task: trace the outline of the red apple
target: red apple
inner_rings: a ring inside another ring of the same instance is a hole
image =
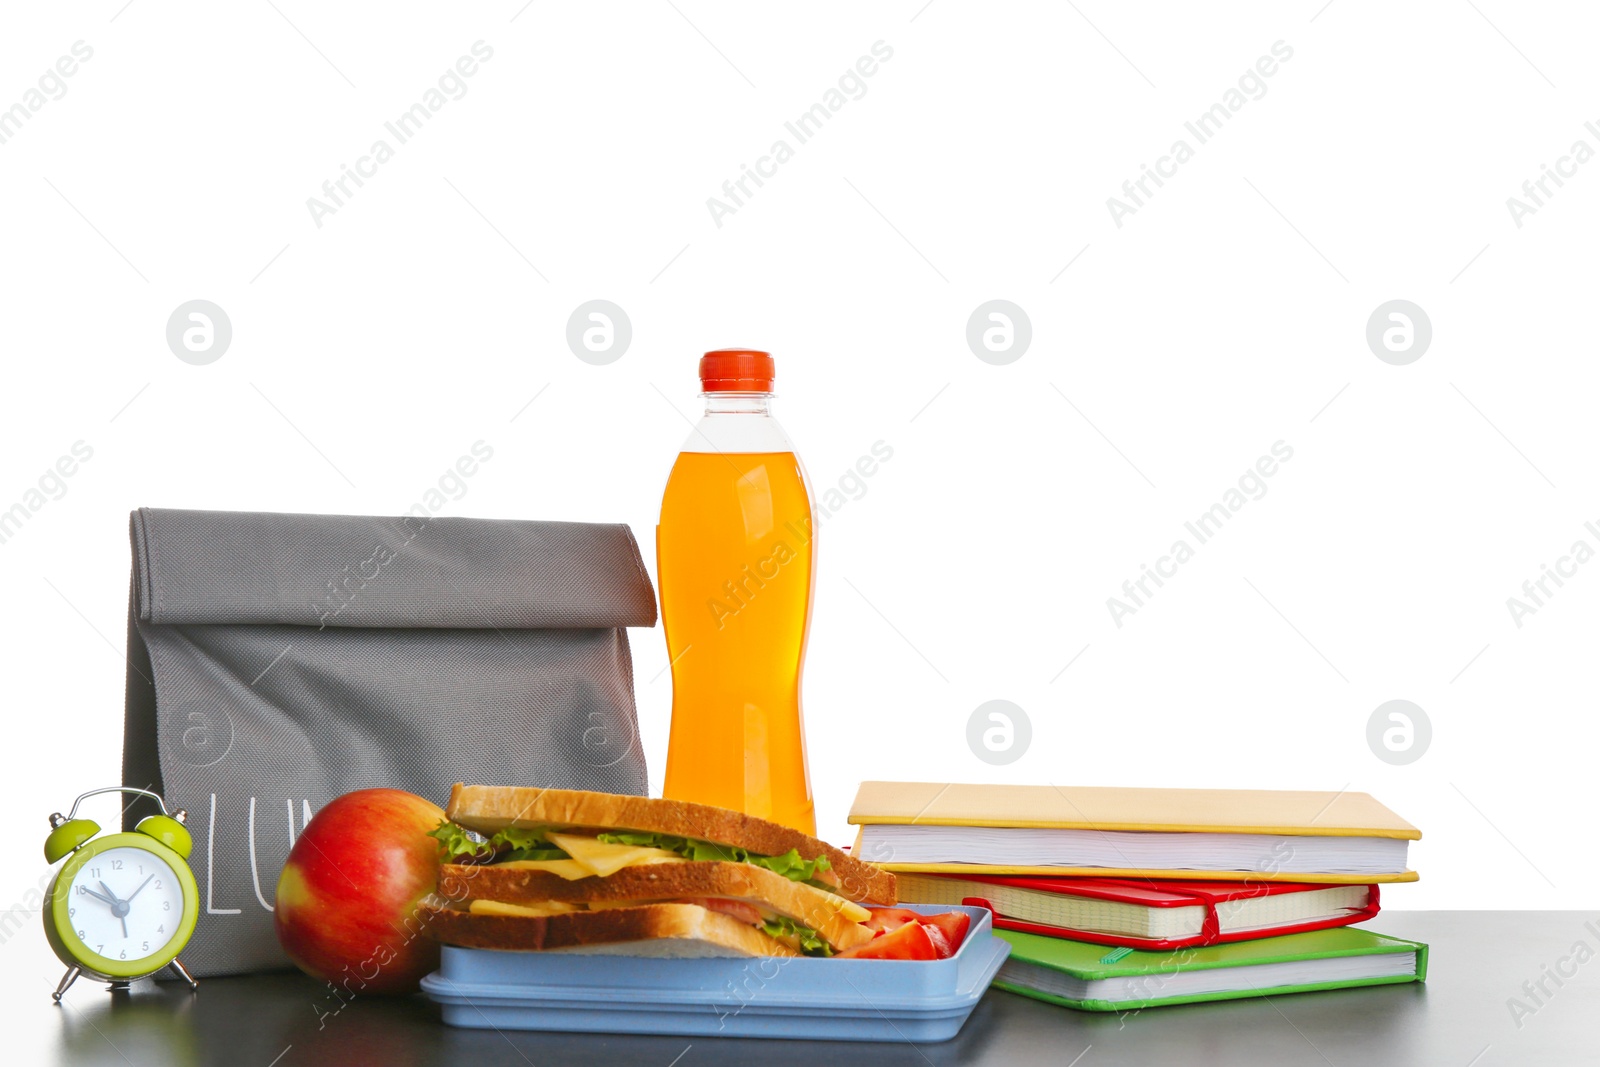
[[[293,962],[311,976],[333,983],[343,997],[364,993],[408,993],[417,991],[421,978],[439,966],[439,946],[424,933],[419,903],[436,888],[439,866],[436,840],[425,835],[446,817],[442,809],[420,796],[394,789],[365,789],[340,796],[319,810],[292,847],[277,885],[274,919],[278,940]]]

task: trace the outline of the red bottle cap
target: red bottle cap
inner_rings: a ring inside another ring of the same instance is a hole
[[[726,349],[706,352],[698,365],[703,392],[770,392],[775,376],[774,360],[770,354],[763,351],[743,349]]]

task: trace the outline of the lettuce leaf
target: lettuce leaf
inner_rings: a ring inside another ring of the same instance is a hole
[[[438,839],[441,862],[457,864],[478,864],[518,860],[547,860],[568,858],[566,853],[550,844],[541,831],[528,829],[506,828],[487,838],[453,823],[442,821],[428,836]]]
[[[513,828],[507,828],[498,832],[489,839],[489,844],[496,849],[494,862],[522,860],[547,860],[568,858],[565,852],[551,844],[544,836],[543,831]]]
[[[435,829],[428,832],[427,836],[434,838],[439,842],[438,848],[441,862],[458,864],[484,862],[493,857],[493,850],[488,844],[486,839],[448,821],[441,821]]]
[[[764,868],[792,880],[832,889],[816,880],[818,872],[829,870],[831,865],[824,855],[806,861],[795,848],[776,856],[754,854],[743,848],[665,834],[630,831],[598,834],[598,839],[603,842],[667,850],[691,860],[747,863]],[[542,829],[505,828],[487,837],[447,821],[443,821],[427,835],[438,840],[441,862],[457,864],[480,864],[524,860],[548,860],[569,858],[566,853],[549,842]]]
[[[786,917],[778,916],[763,922],[760,928],[771,937],[782,939],[792,937],[797,939],[798,946],[803,955],[827,957],[833,955],[833,949],[814,929],[801,925]]]
[[[795,881],[812,883],[819,871],[828,870],[832,867],[825,855],[805,861],[796,848],[777,856],[754,854],[743,848],[664,834],[628,831],[598,834],[598,839],[602,842],[663,849],[695,861],[743,862],[761,867]]]

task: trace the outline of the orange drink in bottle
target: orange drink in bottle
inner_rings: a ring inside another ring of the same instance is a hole
[[[801,678],[814,580],[814,534],[811,501],[805,474],[790,442],[770,413],[774,362],[769,354],[745,349],[708,352],[699,363],[706,411],[670,472],[656,535],[663,621],[672,671],[673,705],[664,792],[665,797],[725,806],[815,834],[815,817],[808,776],[801,706]]]

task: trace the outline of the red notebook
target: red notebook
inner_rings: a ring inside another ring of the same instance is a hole
[[[1278,882],[1238,882],[900,873],[898,879],[901,902],[984,906],[992,911],[996,928],[1147,950],[1168,950],[1302,932],[1363,922],[1379,912],[1378,885],[1336,885]]]

